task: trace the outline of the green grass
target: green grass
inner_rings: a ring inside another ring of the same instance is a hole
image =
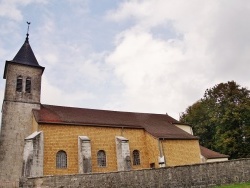
[[[250,182],[246,182],[248,183],[235,184],[229,185],[217,186],[213,188],[250,188]]]

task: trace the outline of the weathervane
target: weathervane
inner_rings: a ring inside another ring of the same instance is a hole
[[[27,35],[26,40],[28,40],[29,32],[29,26],[31,22],[29,22],[27,21],[28,26],[27,31],[26,37]]]

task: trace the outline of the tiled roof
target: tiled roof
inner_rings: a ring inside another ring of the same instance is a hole
[[[33,110],[33,113],[37,122],[41,124],[43,123],[54,124],[76,125],[101,126],[114,127],[135,128],[144,129],[153,136],[157,138],[166,139],[197,139],[199,138],[187,133],[174,125],[173,124],[179,122],[168,115],[162,114],[137,113],[131,112],[123,112],[117,111],[99,110],[82,108],[68,107],[48,105],[41,105],[41,110]]]
[[[208,159],[224,158],[228,158],[230,156],[222,154],[221,154],[217,152],[211,150],[202,146],[200,146],[201,154],[203,156]]]
[[[27,65],[32,66],[36,66],[40,67],[31,47],[28,40],[28,37],[27,37],[24,43],[12,61],[18,63]]]
[[[13,60],[9,61],[6,61],[5,70],[6,68],[8,63],[12,63],[21,64],[29,66],[38,67],[43,69],[45,68],[39,65],[37,60],[29,43],[28,37],[26,37],[26,39],[24,43],[16,55]],[[6,69],[4,72],[4,79],[5,77]]]

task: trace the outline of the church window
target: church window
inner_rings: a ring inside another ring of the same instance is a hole
[[[101,167],[106,167],[106,154],[104,150],[99,150],[97,154],[97,158],[98,166]]]
[[[29,76],[26,80],[26,83],[25,90],[27,93],[31,93],[31,79]]]
[[[56,168],[67,168],[67,155],[65,151],[61,150],[57,152],[56,157]]]
[[[138,150],[134,150],[133,153],[133,165],[140,165],[140,152]]]
[[[22,92],[22,76],[18,76],[17,78],[16,87],[16,91],[18,92]]]

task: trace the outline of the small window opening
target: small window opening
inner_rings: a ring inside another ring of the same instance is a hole
[[[134,150],[133,153],[133,165],[140,165],[140,152],[138,150]]]
[[[66,152],[61,150],[62,151],[58,151],[56,155],[56,168],[67,168],[67,156]]]
[[[17,77],[16,88],[17,93],[18,92],[22,92],[22,77],[20,76]]]
[[[26,80],[26,85],[25,90],[27,93],[31,93],[31,78],[28,77]]]
[[[106,154],[104,150],[99,150],[97,154],[97,158],[98,166],[101,167],[106,167]]]
[[[155,168],[155,163],[150,163],[150,168],[153,169]]]

